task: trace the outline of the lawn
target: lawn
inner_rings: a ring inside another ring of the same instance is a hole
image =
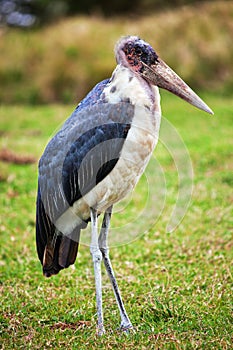
[[[106,333],[101,339],[96,336],[95,293],[92,263],[87,242],[88,233],[84,233],[77,260],[74,266],[49,279],[43,277],[35,246],[35,202],[37,182],[37,161],[52,133],[72,111],[73,106],[67,105],[21,106],[0,106],[1,159],[0,168],[1,215],[0,224],[0,290],[1,294],[0,339],[2,349],[97,349],[206,349],[231,349],[233,329],[232,306],[232,207],[233,163],[232,156],[233,102],[231,98],[207,95],[203,98],[215,112],[215,116],[209,116],[167,93],[162,94],[163,115],[167,118],[163,120],[161,139],[153,159],[132,197],[119,207],[113,220],[113,234],[119,229],[119,239],[112,242],[111,256],[124,302],[136,331],[126,335],[118,330],[120,320],[113,294],[107,276],[103,274],[103,296]],[[179,190],[178,174],[166,131],[167,119],[172,124],[186,145],[194,173],[192,198],[188,209],[180,225],[170,233],[166,230]],[[160,201],[155,192],[160,190],[161,183],[167,195]],[[130,230],[136,234],[125,238],[125,226],[130,220]],[[151,193],[147,215],[143,209],[147,203],[145,193]],[[158,180],[156,170],[161,175]],[[141,214],[134,220],[139,210]]]

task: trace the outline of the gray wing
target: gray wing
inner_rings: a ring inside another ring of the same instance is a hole
[[[48,144],[39,163],[39,177],[37,207],[37,248],[39,257],[42,263],[46,255],[45,253],[47,245],[47,261],[59,250],[54,242],[58,242],[62,234],[57,232],[54,224],[59,217],[76,201],[92,189],[95,185],[103,180],[111,171],[119,159],[122,148],[133,118],[134,108],[128,103],[109,104],[101,102],[92,106],[82,107],[81,110],[77,109],[65,123],[61,129]],[[77,227],[77,236],[79,237],[80,229],[87,224],[83,221],[83,226]],[[77,254],[77,249],[72,249],[72,256]],[[62,265],[70,265],[69,261]],[[57,260],[59,260],[59,251]]]
[[[130,127],[134,111],[134,107],[127,103],[112,104],[98,103],[92,107],[88,107],[73,115],[69,120],[48,144],[39,163],[39,185],[42,199],[46,208],[46,211],[54,223],[75,201],[76,201],[89,191],[111,171],[119,158],[124,142]]]

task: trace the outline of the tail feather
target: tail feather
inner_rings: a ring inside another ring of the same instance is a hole
[[[59,250],[59,255],[58,259],[59,265],[65,268],[74,263],[76,259],[78,248],[78,242],[74,241],[66,236],[63,236],[61,242]]]
[[[80,234],[81,227],[76,227],[71,235],[67,236],[58,231],[55,226],[51,221],[49,217],[45,211],[43,203],[40,195],[40,191],[38,190],[37,204],[36,225],[36,240],[38,256],[43,266],[43,274],[47,277],[51,276],[58,273],[62,269],[66,268],[75,262],[78,250]]]
[[[61,235],[57,236],[55,245],[49,241],[45,247],[43,261],[43,273],[47,278],[57,273],[61,270],[68,267],[75,262],[78,250],[79,243],[79,239],[80,229],[77,237],[77,241],[74,241],[67,236]]]

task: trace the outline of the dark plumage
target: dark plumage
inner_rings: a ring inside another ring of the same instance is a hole
[[[93,89],[94,94],[82,101],[71,116],[47,146],[39,163],[39,179],[37,205],[37,222],[36,231],[38,256],[43,266],[43,272],[47,277],[74,263],[77,254],[80,229],[85,227],[90,218],[80,218],[81,222],[73,231],[66,235],[56,229],[54,224],[65,211],[106,177],[114,167],[119,159],[122,147],[130,126],[129,122],[132,118],[133,108],[130,104],[120,103],[116,105],[109,105],[97,100],[103,90],[98,86]],[[95,147],[104,143],[108,140],[111,147],[101,147],[97,155]],[[95,114],[95,121],[89,124],[88,120]],[[44,199],[41,195],[41,188],[44,194]],[[100,85],[105,85],[103,81]]]

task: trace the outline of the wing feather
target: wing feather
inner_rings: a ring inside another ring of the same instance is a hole
[[[106,177],[114,167],[118,160],[134,114],[134,108],[128,103],[120,103],[112,105],[103,102],[100,98],[101,93],[108,80],[99,84],[76,109],[60,130],[52,139],[47,146],[39,162],[39,178],[37,202],[36,231],[37,252],[40,260],[43,265],[44,275],[49,276],[59,272],[59,270],[74,263],[78,248],[80,229],[86,226],[86,221],[67,236],[57,230],[54,224],[65,211]]]

